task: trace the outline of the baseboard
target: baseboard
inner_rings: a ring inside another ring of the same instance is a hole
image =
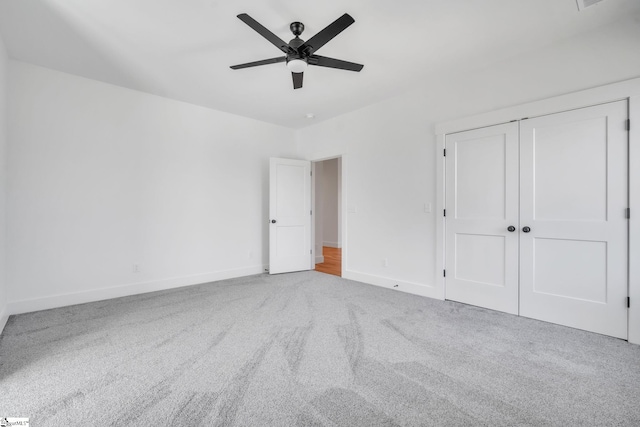
[[[324,256],[316,256],[315,259],[315,263],[317,263],[315,264],[324,263]]]
[[[443,290],[436,286],[431,286],[426,284],[422,284],[394,279],[386,277],[368,274],[349,270],[344,270],[342,276],[344,278],[390,289],[408,293],[432,298],[442,300],[444,300],[444,294]]]
[[[259,265],[248,267],[207,273],[183,277],[171,278],[155,281],[134,283],[112,287],[66,294],[55,295],[46,297],[9,302],[5,311],[6,315],[18,314],[98,301],[158,291],[228,279],[264,273],[266,266]]]
[[[1,335],[8,320],[9,316],[7,309],[5,307],[0,314],[0,335]]]
[[[336,248],[341,248],[342,246],[340,242],[323,242],[323,246],[327,247]]]

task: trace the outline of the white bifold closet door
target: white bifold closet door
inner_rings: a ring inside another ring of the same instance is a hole
[[[519,196],[518,179],[518,123],[509,123],[446,136],[446,298],[457,301],[514,314],[518,314],[518,200]],[[510,226],[514,227],[514,232],[508,231]]]
[[[628,203],[628,138],[625,124],[627,117],[627,101],[621,101],[522,121],[520,132],[521,169],[520,192],[520,225],[532,229],[529,233],[520,233],[520,315],[627,339],[628,253],[628,221],[625,214]]]
[[[448,135],[446,141],[446,298],[453,300],[622,338],[627,338],[628,252],[628,221],[626,217],[628,202],[628,135],[626,130],[627,102],[621,101]]]

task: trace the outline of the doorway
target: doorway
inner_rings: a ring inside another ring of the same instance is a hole
[[[314,209],[314,251],[315,255],[314,260],[315,270],[321,272],[338,276],[342,276],[342,252],[343,248],[342,235],[342,158],[338,157],[313,163]]]

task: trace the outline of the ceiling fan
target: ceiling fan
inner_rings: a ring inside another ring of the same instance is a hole
[[[315,52],[356,21],[351,16],[345,13],[306,42],[298,37],[304,32],[304,25],[300,22],[294,22],[290,24],[290,29],[295,37],[288,44],[267,29],[247,14],[243,13],[236,16],[241,20],[282,51],[286,55],[284,56],[231,66],[234,70],[269,64],[284,62],[292,72],[293,88],[298,90],[303,84],[303,73],[308,65],[312,65],[359,72],[363,67],[363,65],[337,59],[316,55]]]

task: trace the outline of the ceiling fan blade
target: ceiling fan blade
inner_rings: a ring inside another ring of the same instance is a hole
[[[257,32],[266,39],[283,52],[287,54],[290,53],[290,49],[287,43],[278,37],[247,14],[243,13],[236,16],[242,21]]]
[[[274,58],[257,61],[248,63],[240,64],[232,66],[230,68],[235,70],[240,69],[270,64],[284,62],[286,61],[286,57],[276,57],[278,58]]]
[[[303,73],[293,73],[292,71],[293,87],[295,89],[297,89],[302,88],[303,84]]]
[[[308,56],[319,49],[349,26],[356,21],[349,15],[346,13],[304,43],[298,48],[298,52],[301,53],[305,52]]]
[[[364,66],[361,64],[354,63],[342,60],[316,55],[311,55],[308,59],[308,64],[311,65],[333,68],[352,71],[358,72],[361,71]]]

